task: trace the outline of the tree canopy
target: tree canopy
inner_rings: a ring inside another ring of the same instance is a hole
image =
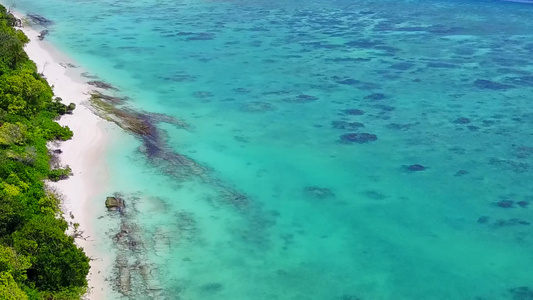
[[[73,238],[64,233],[68,226],[61,214],[59,196],[45,189],[44,179],[59,180],[71,174],[70,168],[51,170],[50,165],[50,155],[46,145],[48,141],[71,139],[73,132],[67,127],[62,127],[55,120],[64,114],[69,113],[75,108],[74,104],[64,105],[59,98],[54,99],[51,87],[38,73],[35,65],[24,51],[24,46],[29,40],[22,32],[12,27],[17,20],[0,4],[0,300],[80,299],[87,286],[86,276],[89,270],[89,260],[81,248],[76,247]]]

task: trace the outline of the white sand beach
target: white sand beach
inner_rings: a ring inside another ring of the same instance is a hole
[[[91,220],[96,220],[96,205],[104,206],[104,201],[99,199],[94,200],[96,195],[100,195],[107,182],[107,173],[103,154],[106,143],[109,139],[109,131],[112,125],[98,117],[86,106],[90,91],[96,89],[86,83],[87,80],[80,75],[83,70],[74,66],[74,62],[60,53],[48,41],[40,41],[38,37],[39,32],[26,25],[22,30],[31,39],[25,49],[30,58],[34,61],[53,89],[55,96],[61,97],[66,104],[73,102],[77,105],[73,115],[65,115],[59,121],[60,125],[69,126],[74,133],[72,140],[60,143],[59,147],[62,151],[60,158],[62,164],[71,166],[74,175],[67,179],[55,183],[51,182],[50,186],[56,187],[64,196],[63,210],[67,221],[80,223],[79,230],[87,240],[77,238],[75,243],[84,248],[87,255],[91,260],[91,269],[88,277],[89,283],[89,291],[85,299],[105,299],[107,283],[104,279],[111,262],[107,254],[98,253],[95,246],[98,242],[95,238],[95,230]],[[70,220],[70,213],[74,216],[74,220]],[[14,14],[19,18],[24,18],[19,14]]]

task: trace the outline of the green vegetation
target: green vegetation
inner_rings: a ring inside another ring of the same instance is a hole
[[[72,173],[72,172],[71,168],[67,166],[66,168],[62,168],[53,170],[50,171],[49,175],[49,179],[56,182],[60,180],[67,179]]]
[[[59,197],[45,188],[43,180],[48,179],[56,181],[68,177],[72,172],[68,166],[63,169],[50,170],[49,155],[46,143],[53,140],[66,140],[72,138],[72,131],[67,127],[60,126],[55,120],[62,115],[72,113],[75,104],[64,105],[59,98],[54,99],[52,90],[46,81],[38,73],[35,65],[28,57],[22,48],[29,40],[22,32],[12,27],[16,19],[0,5],[0,299],[29,300],[47,299],[59,300],[80,299],[87,287],[86,276],[89,270],[89,260],[82,250],[74,244],[74,239],[66,234],[67,223],[62,216]]]

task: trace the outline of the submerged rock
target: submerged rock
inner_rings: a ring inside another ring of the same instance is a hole
[[[47,35],[49,34],[49,30],[43,30],[39,33],[38,38],[38,39],[42,41],[46,36]]]
[[[348,133],[340,136],[340,141],[343,143],[349,144],[354,143],[358,143],[360,144],[365,143],[372,142],[377,140],[377,136],[375,134],[365,133]]]
[[[124,200],[120,199],[122,198],[114,197],[107,197],[105,203],[107,209],[111,211],[116,211],[114,210],[122,211],[125,206]]]

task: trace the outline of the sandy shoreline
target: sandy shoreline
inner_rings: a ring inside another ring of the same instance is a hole
[[[94,222],[98,210],[97,205],[104,205],[104,201],[95,201],[95,197],[101,195],[105,190],[108,174],[105,165],[105,150],[110,138],[109,134],[110,124],[98,117],[86,106],[90,91],[96,89],[87,84],[87,80],[80,75],[82,71],[78,68],[73,68],[74,63],[55,49],[47,42],[38,40],[39,32],[25,25],[22,29],[31,41],[24,47],[28,55],[37,65],[38,71],[42,73],[52,87],[56,97],[61,97],[66,104],[73,102],[77,105],[73,115],[65,115],[59,121],[60,125],[69,126],[74,133],[72,140],[60,143],[59,147],[63,152],[60,156],[61,163],[72,168],[74,175],[66,180],[48,184],[59,190],[64,196],[63,210],[66,220],[79,223],[79,229],[87,239],[76,239],[76,243],[84,249],[88,257],[92,258],[90,272],[88,276],[89,292],[85,299],[104,299],[108,291],[108,285],[105,278],[112,260],[108,258],[109,254],[98,253],[95,229]],[[22,14],[15,13],[16,18],[23,18]],[[75,219],[69,219],[72,213]]]

